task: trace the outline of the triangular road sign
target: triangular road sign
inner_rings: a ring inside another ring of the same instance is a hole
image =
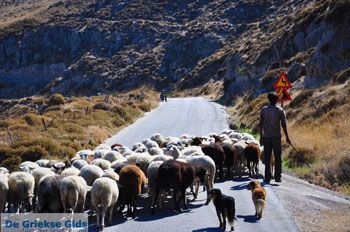
[[[292,86],[287,77],[285,73],[283,71],[274,85],[273,87],[276,88],[291,88]]]
[[[291,100],[291,96],[288,92],[286,88],[279,88],[281,89],[277,89],[277,91],[276,91],[279,98],[278,101],[289,101]]]

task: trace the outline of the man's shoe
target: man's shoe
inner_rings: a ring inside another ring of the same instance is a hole
[[[275,182],[282,182],[280,176],[279,178],[275,178]]]
[[[270,179],[265,179],[264,177],[263,181],[268,184],[270,183]]]

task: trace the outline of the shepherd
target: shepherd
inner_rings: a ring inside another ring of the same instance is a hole
[[[276,105],[279,96],[275,93],[268,93],[268,99],[270,104],[262,108],[260,112],[260,142],[264,147],[264,152],[265,158],[264,162],[265,166],[265,176],[264,181],[269,184],[272,178],[270,164],[271,159],[272,151],[274,152],[275,160],[275,172],[274,176],[275,182],[281,182],[282,167],[281,150],[281,126],[283,130],[286,138],[286,143],[291,144],[287,128],[286,116],[284,110],[280,107]]]

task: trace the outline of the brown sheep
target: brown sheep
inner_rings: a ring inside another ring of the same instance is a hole
[[[224,165],[226,168],[226,178],[232,178],[232,174],[234,163],[235,158],[236,154],[237,153],[235,148],[233,145],[224,143],[218,136],[213,136],[215,140],[215,143],[221,145],[224,151],[225,155],[225,160]]]
[[[186,189],[192,185],[194,180],[195,173],[194,172],[194,168],[188,164],[174,160],[168,160],[161,164],[158,170],[158,182],[156,188],[156,193],[155,200],[153,205],[152,214],[156,213],[155,212],[155,208],[157,200],[159,195],[162,190],[168,191],[173,188],[173,197],[175,204],[175,210],[181,212],[179,206],[179,202],[182,200],[184,204],[184,208],[187,209],[186,198]],[[178,202],[177,200],[177,196],[180,195]]]
[[[147,182],[146,176],[145,175],[140,168],[135,165],[125,165],[121,170],[119,174],[119,182],[121,189],[121,201],[122,205],[126,204],[127,206],[127,216],[132,216],[132,218],[135,218],[135,214],[136,208],[135,202],[136,198],[140,195],[143,187]]]
[[[208,144],[210,145],[206,145],[202,144],[202,138],[198,137],[195,137],[192,142],[191,145],[200,146],[202,150],[203,153],[213,159],[217,168],[219,174],[219,178],[222,179],[223,179],[223,169],[225,161],[225,153],[221,145],[220,144],[212,143]]]
[[[252,144],[248,144],[247,146],[244,150],[244,154],[247,161],[247,164],[249,172],[249,177],[253,177],[258,178],[259,170],[260,149],[259,145],[251,143]]]

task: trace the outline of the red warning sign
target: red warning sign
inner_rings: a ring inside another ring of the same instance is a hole
[[[278,90],[276,91],[279,98],[278,102],[279,101],[283,101],[282,102],[286,101],[290,101],[291,100],[291,96],[288,92],[286,88],[278,88],[280,89],[276,89]]]
[[[273,87],[276,88],[291,88],[292,86],[287,77],[285,73],[283,71],[274,85]]]

